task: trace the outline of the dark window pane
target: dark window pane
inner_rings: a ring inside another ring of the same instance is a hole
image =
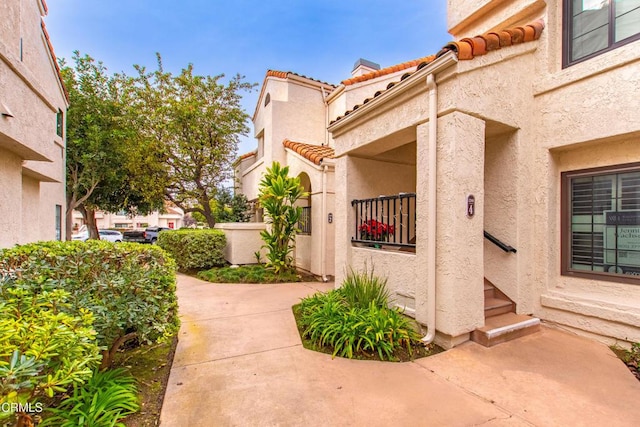
[[[618,17],[627,13],[635,10],[640,8],[640,0],[615,0],[615,16]]]
[[[585,269],[593,270],[603,266],[603,233],[572,232],[572,252],[571,256],[572,268],[581,269]]]
[[[622,1],[616,3],[615,35],[615,42],[617,42],[633,36],[640,33],[640,1],[638,0],[633,1]]]
[[[640,176],[637,175],[633,176],[624,177],[626,176],[621,177],[621,201],[620,205],[622,210],[640,210]]]
[[[572,52],[571,59],[576,60],[607,48],[609,46],[608,39],[608,24],[584,34],[576,36],[574,31],[574,37],[572,41]]]
[[[588,10],[578,13],[574,13],[573,20],[573,37],[574,39],[580,36],[600,28],[609,24],[609,9],[607,5],[601,9],[593,10]]]

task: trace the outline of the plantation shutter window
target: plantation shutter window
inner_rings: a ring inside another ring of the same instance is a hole
[[[563,236],[563,273],[568,274],[580,273],[602,275],[609,280],[616,277],[640,279],[640,166],[634,165],[616,170],[605,170],[581,171],[563,174],[563,186],[565,217]]]

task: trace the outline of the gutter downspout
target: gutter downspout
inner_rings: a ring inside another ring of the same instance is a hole
[[[322,281],[326,283],[330,280],[326,276],[326,257],[327,246],[326,242],[327,238],[327,225],[326,227],[327,219],[327,176],[329,165],[323,165],[322,178],[322,202],[321,239],[321,273]]]
[[[321,277],[323,282],[328,282],[329,280],[326,275],[327,243],[327,175],[329,166],[327,164],[323,164],[322,177],[322,200],[321,202],[322,206],[321,229]],[[329,117],[327,97],[325,93],[324,87],[322,87],[322,95],[325,108],[325,141],[323,145],[328,146],[329,144],[329,134],[327,129]]]
[[[428,344],[434,341],[436,333],[436,303],[435,299],[436,293],[436,244],[437,222],[437,206],[436,202],[437,192],[437,187],[436,183],[437,175],[437,163],[436,159],[437,155],[437,87],[433,72],[427,76],[427,87],[429,91],[429,138],[428,145],[429,149],[428,170],[428,216],[429,220],[428,227],[428,233],[427,260],[428,264],[427,287],[427,335],[422,338],[422,342]]]

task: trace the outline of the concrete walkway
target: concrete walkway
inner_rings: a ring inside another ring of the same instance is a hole
[[[302,347],[290,307],[306,295],[331,288],[333,284],[311,283],[271,285],[218,285],[181,275],[177,281],[182,325],[161,417],[161,427],[270,426],[565,426],[640,426],[640,384],[606,346],[571,334],[544,327],[541,332],[488,349],[473,343],[468,343],[447,352],[411,363],[393,363],[346,360],[306,350]]]

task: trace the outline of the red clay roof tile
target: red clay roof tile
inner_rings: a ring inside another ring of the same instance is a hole
[[[353,85],[353,84],[373,79],[400,71],[417,66],[418,65],[423,62],[430,62],[435,59],[435,55],[432,55],[425,57],[395,65],[378,70],[358,76],[344,80],[341,83],[346,86]]]
[[[500,43],[500,38],[498,34],[496,33],[487,33],[484,37],[486,44],[486,50],[489,51],[495,50],[501,48]]]
[[[544,22],[541,19],[520,27],[509,28],[494,32],[490,32],[470,38],[465,38],[458,41],[451,42],[444,46],[438,54],[422,58],[424,61],[418,64],[414,64],[415,60],[399,65],[412,64],[401,69],[405,69],[417,65],[417,70],[421,69],[436,58],[439,57],[449,51],[454,51],[459,60],[470,60],[477,56],[483,55],[490,51],[513,45],[535,40],[539,39],[545,26]],[[347,111],[342,115],[333,120],[330,124],[337,122],[359,108],[362,105],[355,105],[351,110]],[[377,91],[372,98],[374,98],[391,89],[400,82],[390,82],[385,90]],[[382,69],[387,70],[386,75],[396,71],[397,66]],[[342,84],[347,85],[358,81],[356,78],[343,81]],[[369,73],[358,77],[371,76],[367,79],[374,78],[373,73]],[[411,73],[407,73],[401,77],[401,81],[407,78]],[[371,98],[364,99],[363,105],[369,102]]]
[[[276,77],[284,79],[287,79],[290,75],[294,75],[300,77],[320,83],[326,85],[328,85],[335,88],[336,86],[327,82],[326,82],[313,78],[303,75],[288,71],[288,72],[281,71],[275,70],[268,70],[266,74],[266,77]]]
[[[296,142],[286,139],[283,142],[284,147],[289,149],[297,153],[308,160],[317,165],[320,165],[323,159],[327,158],[331,159],[334,158],[335,152],[333,148],[327,146],[307,144],[305,143]]]
[[[243,160],[254,156],[257,155],[257,150],[255,150],[244,154],[240,156],[239,156],[238,160]]]
[[[41,19],[41,27],[50,53],[61,85],[67,102],[70,101],[68,92],[61,74],[61,72],[49,35],[45,23],[43,19]]]

